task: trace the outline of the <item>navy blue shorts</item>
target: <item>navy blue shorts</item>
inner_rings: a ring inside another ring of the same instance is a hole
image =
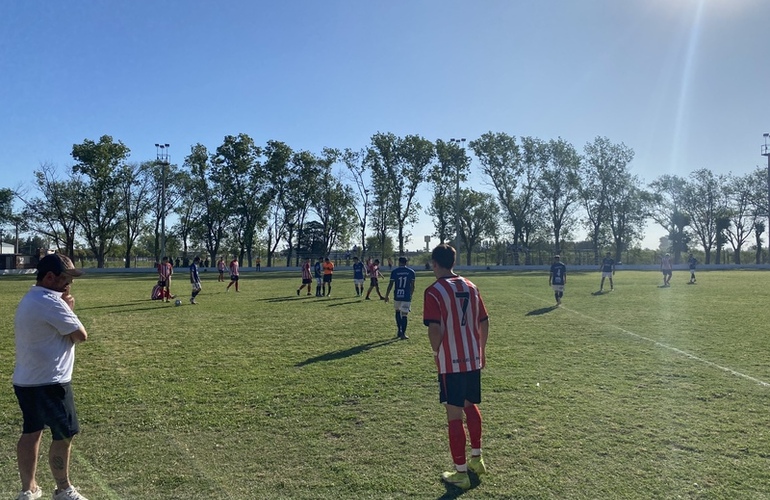
[[[464,408],[466,400],[474,404],[479,404],[481,401],[481,370],[473,370],[475,371],[457,373],[439,374],[438,379],[440,391],[440,403],[444,403]]]
[[[28,434],[43,430],[46,426],[50,428],[54,440],[68,439],[79,433],[79,424],[75,407],[73,391],[70,383],[39,386],[25,387],[14,385],[14,389],[23,417],[23,433]]]
[[[325,274],[327,275],[323,275],[323,283],[331,283],[333,275],[331,274]]]

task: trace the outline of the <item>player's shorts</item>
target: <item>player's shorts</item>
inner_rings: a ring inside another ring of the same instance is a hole
[[[364,279],[362,278],[360,279],[354,279],[354,285],[357,286],[363,286],[364,282]]]
[[[602,278],[612,278],[612,273],[611,271],[607,272],[608,271],[603,271],[602,274]]]
[[[218,270],[220,276],[223,277],[224,275],[224,270]]]
[[[395,311],[399,312],[404,315],[405,315],[411,312],[411,302],[409,301],[393,301],[394,305]]]
[[[316,276],[315,278],[318,286],[319,284],[319,287],[322,283],[322,276]]]
[[[302,284],[304,285],[308,284],[312,284],[312,278],[303,278],[302,280]]]
[[[373,287],[378,287],[378,278],[370,278],[370,286]]]
[[[440,393],[439,397],[440,403],[463,407],[466,400],[474,404],[479,404],[481,401],[481,370],[473,370],[475,371],[457,373],[439,374],[438,378]]]
[[[662,274],[665,276],[669,276],[669,278],[672,274],[672,270],[662,270]]]
[[[202,287],[200,282],[194,282],[196,283],[191,283],[192,289],[193,292],[200,291],[201,291]]]
[[[331,283],[333,275],[331,274],[327,274],[323,276],[323,283]]]
[[[79,424],[75,407],[72,388],[70,383],[28,387],[14,386],[14,390],[23,416],[23,433],[25,434],[37,432],[43,430],[46,426],[50,427],[54,440],[68,439],[79,433]]]
[[[556,292],[563,292],[564,290],[564,285],[552,285],[552,289]]]
[[[239,275],[231,275],[230,278],[232,282],[236,282],[239,281]]]

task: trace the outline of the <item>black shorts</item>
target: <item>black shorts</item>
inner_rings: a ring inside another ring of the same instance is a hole
[[[68,439],[79,433],[79,424],[75,407],[73,391],[70,383],[39,386],[23,387],[14,385],[14,389],[23,417],[23,433],[28,434],[43,430],[46,426],[50,428],[54,440]]]
[[[466,400],[474,404],[479,404],[481,401],[481,370],[473,370],[475,371],[457,373],[439,374],[438,378],[440,393],[440,403],[444,403],[460,407],[464,407]]]
[[[312,284],[312,278],[304,278],[303,277],[302,282],[303,285],[308,284]]]
[[[237,275],[231,275],[230,278],[232,282],[236,282],[239,281],[239,276]]]
[[[323,275],[323,283],[331,283],[332,281],[332,276],[334,276],[330,274],[327,274]]]
[[[370,278],[370,286],[373,287],[378,287],[378,278]]]

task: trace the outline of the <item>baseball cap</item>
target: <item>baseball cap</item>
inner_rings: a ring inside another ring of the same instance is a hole
[[[56,276],[63,274],[74,277],[81,276],[84,272],[83,270],[75,268],[71,260],[65,255],[58,253],[53,253],[45,256],[38,262],[37,271],[39,276],[44,276],[48,271],[53,272]]]

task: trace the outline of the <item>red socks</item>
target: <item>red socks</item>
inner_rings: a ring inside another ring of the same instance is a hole
[[[476,404],[464,407],[464,411],[466,418],[466,423],[472,449],[481,449],[482,421],[482,416]]]
[[[448,421],[449,446],[453,461],[456,465],[460,466],[466,464],[466,435],[462,419]]]

